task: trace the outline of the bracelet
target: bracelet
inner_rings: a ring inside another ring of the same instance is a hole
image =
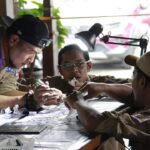
[[[33,111],[37,111],[40,107],[41,106],[37,103],[38,102],[34,100],[34,95],[29,93],[28,92],[25,96],[25,107],[29,110]]]

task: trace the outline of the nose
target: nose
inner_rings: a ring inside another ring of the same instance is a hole
[[[35,54],[31,56],[28,58],[28,63],[33,63],[35,58]]]
[[[79,69],[75,64],[72,66],[72,70],[75,72],[79,70]]]

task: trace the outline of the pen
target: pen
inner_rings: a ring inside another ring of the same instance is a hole
[[[17,146],[22,146],[24,144],[18,139],[16,139]]]

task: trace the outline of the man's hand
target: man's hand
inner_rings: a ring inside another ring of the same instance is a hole
[[[76,102],[79,101],[84,101],[84,99],[81,93],[82,92],[76,91],[74,91],[74,92],[70,94],[70,95],[65,98],[65,102],[69,105],[70,108],[76,109]]]
[[[35,88],[34,93],[34,99],[40,103],[40,105],[57,105],[61,102],[62,92],[59,90],[55,88],[50,88],[48,83],[46,81],[45,84],[39,85],[39,86]]]
[[[74,88],[74,90],[79,90],[80,88],[81,87],[82,87],[84,83],[77,80],[76,80]]]
[[[85,94],[84,98],[87,99],[89,99],[95,97],[96,97],[101,94],[105,91],[105,83],[99,83],[91,82],[87,82],[81,86],[79,90],[84,96]]]

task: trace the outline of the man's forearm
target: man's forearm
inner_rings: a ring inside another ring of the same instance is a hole
[[[23,96],[8,96],[0,95],[0,108],[4,108],[11,107],[11,108],[17,104],[21,107],[23,107],[25,105],[25,101]]]
[[[25,92],[17,90],[14,90],[6,92],[3,94],[1,95],[10,96],[22,96],[26,94],[28,92]]]
[[[80,101],[80,100],[76,102],[75,106],[78,113],[78,116],[81,122],[88,131],[94,131],[94,130],[97,126],[100,121],[98,116],[100,115],[98,112],[89,106],[88,107],[88,103],[84,101]]]
[[[132,92],[132,87],[128,85],[122,84],[109,84],[108,86],[108,84],[105,86],[104,93],[117,100],[121,102],[125,103],[124,100],[125,98],[129,96]]]

